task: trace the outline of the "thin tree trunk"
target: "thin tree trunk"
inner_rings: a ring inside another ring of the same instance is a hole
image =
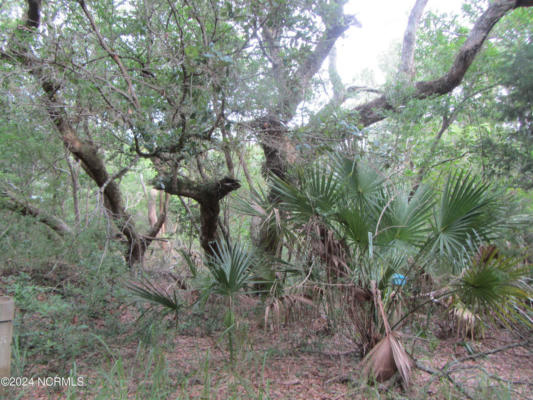
[[[159,200],[159,212],[160,214],[164,212],[166,213],[166,209],[167,211],[170,199],[170,195],[167,193],[158,192]],[[167,231],[167,223],[166,218],[159,231],[159,235],[164,235]],[[170,245],[167,241],[164,241],[160,242],[161,247],[164,251],[168,251],[170,247]]]
[[[81,218],[80,216],[79,197],[79,171],[80,165],[76,161],[73,165],[68,152],[65,152],[65,158],[69,169],[71,180],[71,186],[73,202],[73,209],[76,225],[79,226]]]
[[[231,149],[230,142],[232,139],[231,135],[230,135],[223,126],[221,129],[224,142],[223,145],[223,151],[225,158],[226,164],[230,178],[235,178],[235,170],[233,161],[231,153]],[[230,210],[227,203],[225,203],[223,209],[223,218],[221,226],[221,230],[227,243],[231,242],[230,219]]]
[[[251,191],[255,191],[255,186],[252,179],[250,174],[248,168],[243,152],[239,148],[238,152],[239,160],[244,172],[245,178]]]
[[[250,222],[250,234],[251,240],[254,246],[260,248],[261,219],[259,217],[253,216]],[[255,185],[252,179],[248,169],[247,163],[244,156],[244,152],[241,148],[237,150],[240,164],[241,165],[248,185],[251,192],[256,192]]]
[[[427,172],[427,168],[436,151],[438,145],[442,137],[445,132],[453,122],[454,118],[444,114],[441,126],[433,142],[429,152],[427,156],[424,160],[418,172],[410,194],[412,196],[416,191],[420,185]]]
[[[415,75],[414,62],[414,55],[415,49],[417,28],[424,9],[427,4],[428,0],[416,0],[415,4],[412,9],[408,20],[408,24],[404,34],[400,65],[399,72],[400,70],[400,79],[405,78],[409,81],[412,81]]]
[[[230,140],[233,139],[229,133],[227,132],[225,128],[221,128],[224,144],[223,142],[222,148],[225,158],[226,163],[230,177],[233,178],[235,177],[235,173],[233,160],[231,154]]]

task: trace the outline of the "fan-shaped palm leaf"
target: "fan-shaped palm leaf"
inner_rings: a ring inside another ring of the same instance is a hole
[[[153,283],[148,280],[144,280],[140,282],[131,282],[127,285],[127,289],[140,298],[154,305],[161,306],[163,309],[163,314],[165,315],[170,313],[174,313],[176,320],[183,307],[183,304],[179,298],[176,291],[169,293],[156,287]]]
[[[488,241],[495,232],[497,226],[502,223],[498,218],[498,206],[497,199],[490,185],[481,183],[468,173],[458,172],[448,177],[438,209],[434,212],[433,235],[433,250],[437,250],[450,256],[454,256],[460,252],[469,238],[476,236]]]
[[[375,168],[369,163],[363,160],[358,161],[345,158],[341,156],[332,156],[332,164],[339,183],[343,186],[346,192],[348,200],[354,201],[367,207],[376,207],[375,200],[380,197],[386,179],[380,174],[379,170]]]
[[[287,182],[277,177],[273,177],[273,190],[280,198],[282,202],[282,207],[288,214],[289,218],[295,222],[303,225],[310,219],[314,217],[318,217],[326,219],[334,213],[339,201],[341,193],[337,182],[333,173],[318,166],[316,166],[306,171],[299,174],[297,184]]]
[[[209,261],[208,266],[213,279],[210,289],[211,292],[231,297],[240,290],[244,288],[249,281],[251,272],[251,268],[254,263],[254,254],[238,242],[229,247],[223,240],[217,246],[217,251]]]
[[[472,263],[468,268],[464,269],[459,279],[453,285],[456,291],[456,295],[459,301],[475,313],[487,316],[494,314],[503,322],[510,320],[521,320],[521,314],[517,312],[516,306],[527,307],[528,300],[531,296],[531,291],[524,282],[526,277],[531,273],[530,268],[526,266],[521,266],[517,259],[493,255],[487,260],[480,259]]]
[[[369,232],[373,233],[378,216],[368,212],[358,205],[354,205],[350,208],[342,207],[336,215],[336,219],[340,225],[341,235],[345,237],[353,244],[360,249],[367,249],[369,245]]]
[[[384,204],[376,229],[376,237],[375,242],[379,245],[394,245],[397,241],[416,246],[422,246],[425,241],[430,230],[428,220],[433,204],[433,199],[432,192],[426,187],[420,186],[411,198],[407,189],[403,191],[399,190],[393,193],[389,193],[387,203]]]
[[[290,240],[294,240],[294,234],[293,230],[287,228],[286,222],[280,215],[279,205],[271,201],[267,192],[260,188],[257,190],[251,190],[249,198],[235,198],[234,208],[240,213],[259,219],[261,227],[266,234],[264,238],[269,242],[273,243],[277,243],[284,237]],[[264,247],[270,247],[266,245]]]

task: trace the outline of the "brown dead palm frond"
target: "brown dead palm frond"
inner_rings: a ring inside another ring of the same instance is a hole
[[[270,327],[271,330],[277,330],[281,325],[282,313],[285,315],[285,323],[288,323],[290,316],[296,312],[302,305],[306,305],[312,308],[316,308],[312,300],[304,296],[292,294],[286,294],[280,297],[272,297],[267,300],[264,315],[264,324],[265,330],[268,328],[269,316],[271,320]]]
[[[412,361],[405,351],[399,339],[399,335],[396,331],[391,331],[387,318],[385,314],[380,292],[377,288],[374,280],[371,284],[372,291],[377,307],[382,318],[386,333],[384,338],[380,340],[376,346],[371,350],[361,362],[362,366],[362,375],[367,378],[371,378],[379,382],[385,381],[389,379],[398,371],[406,388],[409,384],[412,366]]]
[[[466,338],[471,337],[472,340],[474,340],[475,334],[478,330],[483,334],[480,323],[481,322],[481,318],[460,302],[456,301],[453,305],[449,313],[452,320],[455,326],[456,334],[457,338]]]
[[[344,241],[337,239],[334,231],[323,221],[317,217],[313,217],[305,224],[302,230],[306,238],[306,242],[311,250],[312,254],[320,259],[326,268],[328,283],[337,282],[339,278],[349,276],[350,269],[348,265],[349,252],[348,247]]]

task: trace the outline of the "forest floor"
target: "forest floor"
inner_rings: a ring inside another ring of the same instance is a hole
[[[37,400],[42,399],[283,399],[458,399],[465,398],[484,399],[533,399],[533,345],[531,331],[528,338],[519,338],[502,328],[486,329],[483,338],[436,337],[435,317],[428,323],[423,315],[416,316],[402,333],[401,340],[406,350],[417,362],[410,386],[404,390],[397,378],[376,386],[363,382],[359,376],[361,359],[353,338],[353,327],[330,326],[320,314],[308,306],[295,307],[289,318],[276,326],[265,326],[264,305],[256,298],[243,296],[239,298],[238,323],[234,338],[235,359],[231,363],[228,348],[228,338],[223,325],[225,304],[215,297],[210,299],[202,312],[186,311],[177,322],[170,317],[139,320],[139,304],[120,302],[111,297],[107,301],[106,311],[82,322],[75,319],[66,321],[67,326],[79,324],[96,339],[71,361],[60,354],[42,357],[25,357],[23,372],[25,377],[83,377],[83,386],[37,385],[22,387],[0,388],[0,398]],[[39,302],[49,301],[44,294],[40,294]],[[168,277],[159,276],[158,281],[168,281]],[[27,321],[25,326],[31,327],[31,320]]]
[[[526,346],[517,346],[472,360],[465,357],[501,348],[521,341],[502,329],[489,331],[482,340],[460,340],[454,337],[446,339],[415,339],[407,334],[402,339],[406,349],[425,368],[433,370],[433,374],[415,368],[412,384],[405,392],[398,381],[373,386],[361,383],[358,377],[360,359],[351,340],[340,334],[330,334],[323,318],[301,318],[275,330],[264,330],[262,318],[249,317],[241,319],[241,326],[235,338],[236,360],[230,364],[226,338],[220,329],[207,332],[194,323],[176,332],[174,336],[156,339],[163,343],[158,357],[125,337],[116,339],[108,349],[94,352],[77,361],[77,375],[86,377],[84,388],[40,387],[9,392],[19,399],[93,398],[228,399],[376,399],[383,398],[436,399],[471,398],[494,399],[533,399],[533,348]],[[124,323],[135,323],[136,313],[132,306],[124,306],[116,310],[116,316]],[[33,365],[30,373],[36,376],[48,376],[51,365]],[[448,363],[447,374],[434,374]],[[166,383],[165,390],[155,387]],[[204,321],[215,316],[203,316]]]

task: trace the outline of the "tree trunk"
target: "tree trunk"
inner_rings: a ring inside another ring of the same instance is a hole
[[[20,63],[26,67],[31,75],[38,81],[45,95],[44,105],[50,119],[59,133],[65,147],[81,165],[83,169],[100,189],[103,195],[105,209],[127,240],[128,244],[125,256],[129,266],[131,267],[137,264],[142,264],[145,251],[155,235],[154,231],[159,229],[162,224],[158,223],[147,235],[142,235],[137,232],[131,217],[124,207],[119,184],[115,181],[121,174],[111,176],[107,171],[103,157],[99,153],[98,149],[91,140],[82,140],[78,135],[67,113],[68,108],[60,97],[61,85],[55,78],[54,73],[42,67],[40,61],[29,55],[27,45],[24,41],[24,35],[32,35],[39,26],[41,1],[37,0],[28,0],[28,11],[25,23],[25,27],[21,28],[22,40],[17,43],[11,42],[9,49],[12,53],[10,59]]]
[[[75,163],[73,164],[69,156],[68,151],[65,158],[69,169],[71,179],[71,183],[73,203],[73,208],[75,219],[76,224],[79,225],[81,220],[79,202],[79,164]]]
[[[218,220],[220,209],[219,201],[214,199],[215,200],[200,202],[200,214],[201,230],[200,243],[206,255],[213,256],[216,251],[216,243],[218,239],[217,232]]]
[[[323,61],[327,57],[335,42],[353,21],[348,23],[340,10],[311,53],[294,74],[294,78],[288,81],[286,77],[290,75],[275,62],[272,67],[273,74],[287,87],[280,91],[280,99],[277,109],[271,115],[278,116],[256,119],[253,124],[260,134],[261,142],[265,157],[264,175],[273,174],[282,178],[286,176],[288,162],[287,153],[282,150],[287,149],[289,141],[283,121],[289,122],[293,117],[313,76],[317,73]],[[433,80],[413,83],[414,92],[405,98],[404,103],[413,98],[423,99],[433,96],[439,96],[450,92],[460,84],[465,74],[477,55],[493,27],[502,17],[514,8],[533,6],[533,0],[500,0],[492,2],[476,22],[465,42],[459,51],[449,71],[441,77]],[[385,94],[354,108],[360,127],[366,127],[386,118],[388,112],[396,110],[386,95]],[[416,28],[426,2],[425,0],[417,0],[411,14],[405,38],[400,69],[409,79],[413,73],[413,57]],[[279,46],[276,46],[275,38],[264,35],[265,47],[273,61],[279,60]],[[273,251],[278,246],[266,240],[265,246]],[[271,193],[271,201],[278,201]],[[261,239],[266,238],[266,231]]]
[[[159,212],[160,214],[164,212],[166,213],[166,209],[167,211],[170,199],[170,195],[166,193],[161,193],[160,191],[159,196]],[[164,235],[167,231],[167,223],[166,218],[165,220],[161,226],[161,228],[159,231],[159,235]],[[163,241],[159,243],[161,243],[161,247],[164,251],[168,251],[170,247],[170,245],[168,241]]]
[[[416,31],[424,9],[427,4],[428,0],[416,0],[416,2],[412,9],[408,20],[408,24],[404,34],[400,65],[399,69],[400,73],[400,79],[406,79],[411,82],[415,75],[414,62],[414,58],[416,38]]]
[[[187,178],[180,178],[169,176],[160,176],[154,180],[153,184],[156,189],[164,191],[169,194],[187,197],[194,199],[200,204],[200,244],[206,255],[212,256],[216,253],[217,231],[220,209],[220,201],[231,192],[240,188],[240,183],[233,178],[227,177],[217,181],[199,182],[195,182]]]

